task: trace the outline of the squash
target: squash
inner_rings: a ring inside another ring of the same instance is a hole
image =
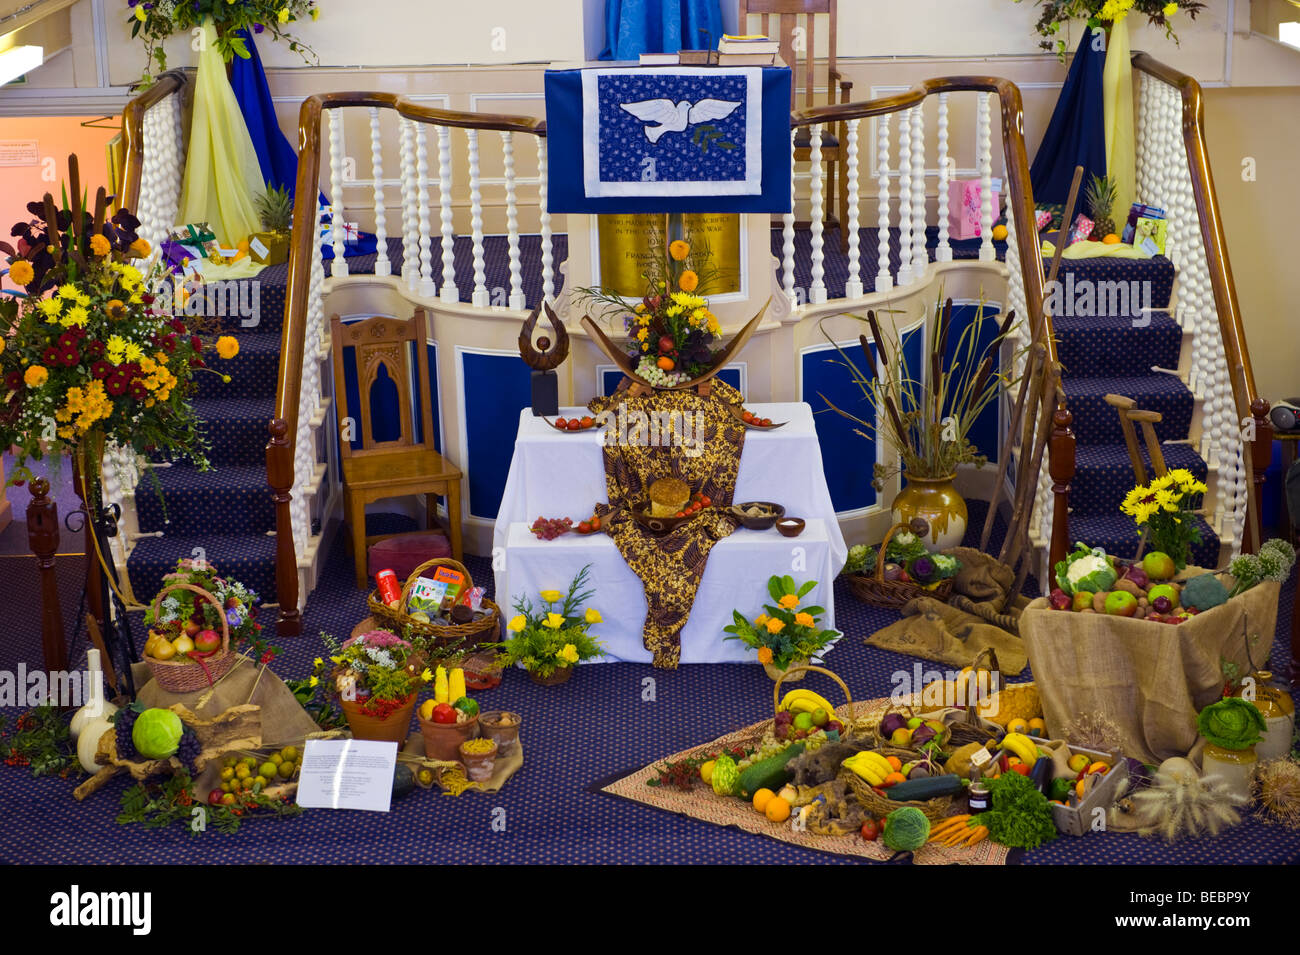
[[[95,756],[104,733],[115,729],[114,725],[102,716],[88,720],[82,727],[77,744],[77,751],[78,759],[83,769],[92,775],[98,773],[103,767],[95,761]]]
[[[1028,683],[1004,687],[980,704],[978,712],[980,716],[1005,728],[1014,719],[1022,719],[1026,721],[1043,718],[1041,701],[1036,686]]]
[[[940,797],[960,794],[964,789],[961,777],[953,774],[904,781],[890,787],[885,791],[889,799],[899,801],[922,801]]]
[[[740,775],[734,794],[748,800],[760,789],[780,790],[789,781],[791,774],[785,765],[791,760],[802,753],[805,747],[803,743],[794,743],[781,752],[746,768]]]

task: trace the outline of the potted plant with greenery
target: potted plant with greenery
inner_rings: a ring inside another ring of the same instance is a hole
[[[322,633],[321,638],[329,649],[329,661],[334,665],[329,675],[329,685],[347,719],[355,739],[401,742],[406,740],[418,690],[433,677],[423,655],[409,642],[387,630],[374,630],[354,636],[340,644],[330,634]]]
[[[541,605],[535,607],[530,597],[520,597],[513,605],[518,614],[506,625],[511,637],[504,641],[498,661],[501,666],[522,664],[535,684],[551,686],[566,682],[579,662],[605,655],[603,646],[589,630],[603,619],[594,607],[583,607],[595,593],[588,587],[590,564],[578,572],[565,593],[555,590],[540,591]]]
[[[800,606],[800,600],[818,585],[816,580],[809,581],[797,586],[791,576],[774,576],[768,580],[768,591],[775,604],[764,605],[764,611],[751,621],[737,611],[733,611],[734,623],[723,629],[731,635],[725,638],[739,640],[757,651],[758,660],[773,680],[779,679],[792,667],[806,666],[812,657],[821,653],[829,643],[840,635],[838,631],[820,628],[818,617],[825,612],[821,606]],[[802,680],[804,673],[800,672],[786,677],[787,683]]]

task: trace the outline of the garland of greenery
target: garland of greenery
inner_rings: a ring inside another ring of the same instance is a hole
[[[1179,42],[1172,21],[1181,12],[1193,20],[1206,5],[1199,0],[1033,0],[1042,9],[1034,28],[1042,39],[1040,45],[1045,50],[1054,51],[1063,59],[1068,51],[1066,44],[1058,35],[1063,25],[1083,18],[1090,29],[1106,27],[1133,12],[1145,15],[1153,26],[1162,27],[1169,39]]]
[[[25,712],[14,720],[12,732],[7,731],[7,720],[0,715],[0,751],[5,765],[29,768],[33,776],[58,776],[65,778],[82,775],[82,771],[70,738],[69,726],[58,710],[49,705],[42,705]]]
[[[233,805],[214,805],[201,803],[193,794],[191,776],[182,772],[174,775],[160,785],[140,783],[123,792],[120,802],[121,811],[115,820],[119,824],[140,824],[149,829],[165,828],[177,823],[185,825],[192,835],[198,835],[210,825],[218,831],[227,834],[237,832],[244,818],[254,810],[266,810],[281,818],[301,815],[302,808],[285,797],[273,798],[259,792],[246,791],[239,794],[237,803]]]

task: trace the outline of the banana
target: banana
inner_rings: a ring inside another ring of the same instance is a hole
[[[819,708],[823,709],[829,714],[833,714],[835,710],[833,705],[824,698],[812,691],[800,688],[788,691],[779,704],[779,709],[797,712],[812,712]]]
[[[880,786],[884,779],[884,774],[880,773],[876,766],[863,758],[869,754],[865,752],[861,752],[843,761],[842,766],[846,767],[873,786]]]
[[[870,766],[883,777],[894,771],[892,766],[883,756],[876,752],[872,751],[863,751],[858,755]]]
[[[1006,749],[1031,766],[1035,763],[1038,757],[1037,748],[1028,737],[1018,733],[1007,733],[1002,742],[1002,747]]]

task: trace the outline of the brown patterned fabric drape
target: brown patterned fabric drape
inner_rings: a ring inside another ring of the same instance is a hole
[[[645,583],[648,611],[643,630],[643,645],[652,652],[655,667],[675,669],[680,659],[680,632],[687,623],[712,545],[732,533],[739,524],[715,506],[663,536],[652,534],[634,520],[632,510],[648,507],[648,487],[658,478],[675,477],[709,497],[715,505],[731,505],[746,428],[729,410],[743,400],[735,389],[713,378],[707,397],[691,391],[661,391],[638,395],[625,391],[594,399],[588,406],[594,413],[611,412],[603,453],[609,502],[596,508],[627,564]],[[672,411],[687,417],[679,433],[696,441],[692,447],[679,440],[655,440],[655,431],[637,427],[641,413],[656,421]]]

